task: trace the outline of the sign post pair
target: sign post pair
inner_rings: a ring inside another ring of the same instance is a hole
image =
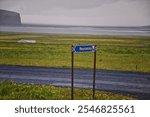
[[[74,97],[74,53],[82,53],[93,52],[94,53],[94,57],[93,72],[93,99],[95,99],[95,86],[96,72],[96,45],[83,45],[79,46],[72,46],[72,50],[71,54],[72,52],[71,57],[72,55],[71,64],[72,62],[71,66],[72,64],[71,77],[71,98],[73,101]]]

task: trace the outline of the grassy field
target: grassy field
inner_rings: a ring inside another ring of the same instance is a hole
[[[150,72],[150,37],[138,36],[118,36],[96,35],[74,35],[52,34],[40,34],[18,33],[8,33],[0,32],[0,64],[20,65],[35,66],[57,67],[61,67],[70,68],[71,64],[71,45],[86,44],[93,44],[97,45],[97,69],[117,70],[126,71]],[[75,56],[75,68],[93,68],[93,53],[80,54],[76,53]],[[17,43],[17,41],[23,39],[36,40],[37,44]]]
[[[70,88],[61,88],[52,86],[40,85],[32,85],[18,84],[11,82],[0,82],[0,100],[6,99],[9,100],[70,100]],[[96,91],[96,95],[95,96],[97,100],[126,100],[137,99],[130,96],[125,96],[120,94],[116,94],[102,91]],[[75,89],[75,93],[74,95],[76,100],[91,100],[92,98],[92,90],[88,89]]]

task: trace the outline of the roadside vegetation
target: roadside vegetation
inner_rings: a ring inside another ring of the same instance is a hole
[[[69,88],[56,87],[52,86],[44,85],[33,85],[21,84],[17,84],[13,82],[0,82],[0,100],[69,100],[71,99],[70,96],[71,89]],[[97,100],[128,100],[137,99],[130,96],[126,96],[119,94],[111,93],[103,91],[96,91],[96,95],[95,96]],[[76,100],[92,100],[92,90],[88,89],[81,89],[77,88],[75,89],[75,93],[74,95]]]
[[[142,36],[121,36],[99,35],[82,35],[48,34],[44,34],[14,33],[10,33],[0,32],[0,64],[18,65],[33,66],[59,67],[64,68],[70,68],[71,64],[71,46],[74,45],[93,44],[97,45],[97,69],[116,70],[127,71],[150,72],[150,37]],[[76,53],[75,56],[75,67],[78,68],[89,68],[89,69],[93,67],[93,53],[88,53],[84,54]],[[38,42],[34,44],[24,43],[18,43],[17,41],[23,39],[31,40],[35,40]]]

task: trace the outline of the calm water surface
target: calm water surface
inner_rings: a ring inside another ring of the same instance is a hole
[[[13,32],[24,32],[41,33],[47,33],[70,34],[91,34],[100,35],[98,34],[107,35],[137,35],[146,36],[150,36],[150,27],[94,27],[90,26],[86,27],[82,26],[12,26],[14,27],[8,26],[0,26],[0,31]]]

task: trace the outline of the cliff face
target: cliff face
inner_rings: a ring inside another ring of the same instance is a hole
[[[15,12],[3,10],[0,9],[0,25],[6,26],[7,24],[7,26],[14,25],[21,25],[21,21],[20,14]]]

